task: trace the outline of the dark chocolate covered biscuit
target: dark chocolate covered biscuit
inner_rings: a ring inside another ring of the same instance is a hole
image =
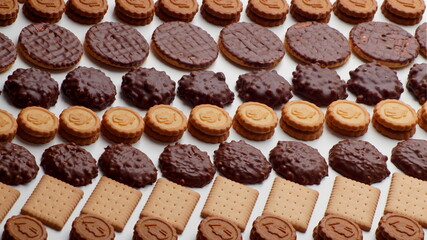
[[[406,174],[413,177],[423,180],[427,181],[427,141],[420,139],[410,139],[398,143],[392,150],[391,161],[402,171]]]
[[[420,104],[424,104],[427,100],[427,63],[423,63],[419,64],[414,64],[410,70],[408,76],[407,84],[406,86],[409,91],[417,98]]]
[[[235,141],[221,143],[218,149],[214,153],[214,162],[217,169],[223,176],[237,182],[245,184],[253,184],[262,182],[268,177],[271,171],[272,167],[260,150],[252,146],[242,140],[237,142]]]
[[[387,99],[399,99],[401,94],[403,91],[403,85],[399,80],[396,71],[393,70],[376,62],[372,62],[370,63],[364,64],[352,71],[350,71],[350,80],[347,82],[349,91],[356,95],[356,101],[360,103],[364,103],[368,105],[374,105],[382,100]]]
[[[106,176],[124,184],[137,188],[143,187],[156,181],[157,177],[157,170],[149,157],[144,153],[128,144],[119,143],[107,146],[99,159],[98,164],[100,168],[105,175]]]
[[[239,94],[239,96],[243,101],[248,102],[253,101],[262,103],[267,105],[271,107],[277,107],[288,102],[293,96],[291,92],[292,86],[287,82],[285,78],[278,74],[276,70],[260,70],[258,71],[252,71],[252,72],[240,75],[236,83],[236,89]]]
[[[427,56],[427,22],[425,22],[417,27],[415,34],[415,36],[420,46],[420,51],[426,58]]]
[[[29,182],[36,177],[38,172],[39,168],[36,163],[35,158],[27,149],[19,145],[13,143],[5,142],[0,142],[0,182],[4,183],[8,185],[15,185],[24,184]]]
[[[56,104],[59,94],[59,90],[58,83],[52,78],[50,73],[34,68],[23,69],[19,68],[10,75],[5,83],[4,90],[8,95],[11,101],[16,107],[23,108],[30,106],[38,106],[46,108],[50,108]]]
[[[0,34],[0,60],[1,58],[0,65],[0,73],[5,71],[9,69],[13,64],[15,61],[17,57],[17,51],[13,42],[5,35],[1,33]]]
[[[216,73],[211,71],[193,71],[188,75],[184,75],[178,82],[178,89],[177,93],[179,97],[193,105],[208,104],[216,105],[220,107],[224,107],[224,106],[232,103],[234,99],[234,94],[229,88],[226,82],[225,75],[221,72]]]

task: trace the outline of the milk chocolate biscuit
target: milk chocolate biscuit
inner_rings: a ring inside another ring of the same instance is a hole
[[[59,90],[58,83],[52,78],[50,73],[34,68],[23,69],[19,68],[10,75],[5,83],[4,90],[9,96],[9,98],[16,107],[23,108],[30,106],[38,106],[46,108],[50,108],[56,104],[59,94]]]
[[[408,75],[408,78],[406,86],[409,91],[417,98],[420,104],[424,104],[427,100],[427,63],[423,63],[419,64],[414,64],[411,68]]]
[[[278,64],[284,56],[285,54],[282,42],[277,35],[268,29],[256,24],[243,22],[239,23],[236,23],[229,25],[221,30],[219,38],[219,46],[222,53],[233,62],[246,67],[255,68],[269,68]]]
[[[287,82],[285,78],[278,74],[276,70],[260,70],[258,71],[252,71],[252,72],[240,75],[236,83],[236,89],[239,94],[239,96],[243,101],[248,102],[252,101],[255,102],[259,102],[267,105],[272,108],[280,106],[283,104],[288,102],[293,96],[291,92],[292,86]]]
[[[160,9],[167,15],[173,18],[176,18],[180,20],[187,19],[191,19],[194,17],[198,10],[199,5],[198,4],[196,0],[158,0],[158,8],[162,8]]]
[[[12,116],[9,112],[0,109],[0,142],[11,142],[15,136],[17,132],[18,125],[16,120],[13,115]]]
[[[391,161],[402,171],[406,174],[413,177],[423,180],[427,181],[427,141],[420,139],[410,139],[398,143],[392,150]]]
[[[28,239],[37,240],[46,240],[48,235],[45,226],[37,219],[27,215],[17,215],[8,219],[5,225],[5,229],[2,236],[2,239],[7,240],[30,240]]]
[[[382,181],[385,178],[390,174],[386,164],[387,156],[381,154],[373,145],[368,142],[360,140],[348,139],[339,142],[330,149],[329,154],[329,163],[332,168],[343,176],[363,183],[370,184]]]
[[[220,107],[224,107],[224,106],[232,103],[234,99],[234,94],[229,88],[226,82],[225,75],[221,72],[216,73],[211,71],[193,71],[188,75],[184,75],[178,82],[178,88],[177,92],[178,96],[187,102],[191,103],[194,106],[202,104],[209,104],[216,105]]]
[[[420,53],[422,53],[426,58],[427,56],[427,22],[425,22],[417,27],[415,34],[416,39],[417,39],[420,46]]]
[[[378,224],[378,227],[376,231],[376,238],[379,240],[383,240],[381,239],[388,240],[401,239],[410,240],[424,240],[424,231],[421,225],[417,221],[406,215],[399,214],[395,213],[389,213],[382,216]]]
[[[38,172],[39,168],[36,163],[35,158],[27,149],[21,146],[12,143],[4,142],[0,142],[0,182],[4,183],[8,185],[17,185],[24,184],[29,182],[36,177]]]
[[[250,233],[250,240],[296,240],[297,235],[295,230],[293,226],[289,222],[282,218],[278,216],[266,214],[261,216],[257,217],[253,223],[253,226]]]
[[[1,2],[0,17],[0,26],[6,26],[12,24],[16,19],[18,15],[19,9],[18,1],[16,0],[4,0]]]
[[[298,13],[308,19],[313,20],[323,19],[327,18],[330,14],[332,10],[332,6],[330,1],[328,0],[307,0],[309,1],[303,0],[293,0],[292,2],[292,6],[295,10]]]
[[[158,228],[158,232],[159,233],[154,233],[154,237],[158,234],[162,240],[178,240],[178,236],[175,229],[171,224],[164,220],[160,218],[154,217],[144,217],[139,220],[134,227],[134,231],[133,240],[143,240],[153,238],[153,232],[152,228],[156,226],[156,231]]]
[[[152,42],[151,44],[154,51],[165,61],[174,66],[185,69],[192,70],[198,70],[206,68],[214,62],[218,55],[218,46],[214,39],[204,30],[194,25],[183,22],[168,22],[170,23],[165,23],[156,28],[152,36]]]
[[[356,101],[360,103],[364,103],[368,105],[374,105],[385,99],[399,99],[401,94],[404,90],[401,81],[399,81],[396,71],[393,70],[376,62],[371,62],[360,66],[354,70],[350,72],[350,80],[347,82],[349,91],[356,95]]]
[[[93,178],[97,177],[98,173],[98,169],[96,163],[96,161],[89,152],[73,143],[69,144],[60,144],[49,147],[44,152],[41,158],[41,165],[43,168],[45,173],[74,186],[84,186],[90,184]]]
[[[208,217],[201,221],[198,227],[198,231],[196,240],[212,240],[220,238],[224,239],[225,238],[229,240],[242,240],[242,236],[241,231],[236,224],[226,219],[219,217]]]
[[[200,10],[200,12],[202,16],[206,21],[211,23],[215,25],[222,26],[226,26],[233,23],[238,22],[240,19],[240,13],[235,18],[231,19],[222,19],[215,16],[206,11],[206,8],[203,4]]]
[[[142,64],[147,57],[149,52],[149,45],[141,33],[137,30],[128,25],[115,22],[105,22],[92,26],[87,32],[85,38],[85,48],[92,57],[108,65],[120,68],[133,68]]]
[[[333,5],[333,10],[336,16],[343,21],[352,24],[358,24],[360,23],[372,21],[375,15],[375,11],[371,16],[363,17],[355,17],[349,14],[353,14],[344,12],[344,10],[340,9],[339,5],[338,4],[339,1],[336,1]]]
[[[272,27],[282,25],[286,19],[286,16],[281,19],[275,20],[271,20],[263,18],[259,16],[252,11],[254,8],[249,5],[248,6],[245,11],[249,19],[258,24],[265,27]]]
[[[87,107],[94,110],[102,110],[108,107],[115,101],[116,89],[114,84],[109,77],[105,75],[102,71],[91,67],[83,67],[79,66],[79,67],[68,73],[61,86],[62,91],[71,101],[72,105],[78,105]]]
[[[72,224],[72,228],[70,234],[70,240],[114,240],[115,235],[114,228],[107,221],[100,217],[93,215],[81,215],[74,220]]]
[[[383,6],[389,11],[393,14],[401,18],[406,18],[413,19],[422,16],[424,12],[426,7],[424,1],[422,0],[386,0],[383,2]]]
[[[328,166],[324,158],[320,154],[317,149],[315,149],[301,142],[289,141],[279,141],[276,147],[270,151],[269,160],[272,164],[273,168],[279,175],[288,180],[304,185],[320,184],[321,180],[326,176],[328,176]]]
[[[248,144],[241,140],[237,142],[235,141],[221,143],[218,149],[214,153],[214,162],[217,169],[222,175],[236,182],[247,184],[253,184],[262,182],[269,176],[272,167],[260,150]]]
[[[9,69],[13,64],[15,61],[17,57],[17,51],[13,42],[5,35],[1,33],[0,34],[0,57],[2,60],[0,63],[0,73],[5,71]]]
[[[134,0],[130,1],[126,0],[115,0],[116,4],[115,7],[116,13],[119,12],[128,17],[132,19],[146,19],[152,17],[154,14],[154,4],[153,0]]]
[[[292,81],[293,85],[293,92],[303,98],[319,106],[327,106],[334,101],[347,98],[348,94],[346,93],[346,89],[347,85],[339,76],[336,71],[329,69],[320,67],[318,64],[313,64],[305,65],[299,64],[296,69],[293,73],[293,77]]]
[[[285,47],[290,54],[299,60],[306,63],[316,63],[323,67],[333,68],[343,65],[349,58],[351,53],[347,38],[337,30],[328,26],[327,24],[312,22],[304,22],[302,23],[298,23],[292,26],[287,30],[285,38]]]
[[[344,217],[337,215],[332,214],[324,217],[315,228],[313,231],[313,238],[316,240],[330,240],[328,239],[335,240],[362,240],[363,238],[362,230],[360,228],[356,223]]]
[[[366,23],[362,23],[352,28],[350,32],[350,44],[353,50],[358,56],[367,61],[372,61],[374,60],[390,68],[400,68],[408,65],[417,57],[419,45],[416,39],[409,33],[397,25],[381,22],[368,22]]]

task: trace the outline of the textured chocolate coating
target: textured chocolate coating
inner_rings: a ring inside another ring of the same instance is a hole
[[[424,23],[418,26],[415,33],[415,36],[420,46],[421,52],[425,51],[424,52],[424,54],[427,54],[427,22],[424,22]]]
[[[403,64],[410,62],[417,57],[419,44],[415,38],[409,33],[397,25],[381,22],[366,22],[355,26],[350,32],[350,39],[352,43],[361,50],[363,54],[373,59],[388,62]]]
[[[348,139],[339,142],[332,147],[329,152],[329,165],[336,171],[345,177],[367,184],[370,184],[382,181],[385,178],[390,174],[386,164],[387,156],[383,155],[371,144],[365,141],[352,139]]]
[[[87,32],[85,38],[85,46],[90,49],[94,53],[112,65],[124,67],[134,67],[140,65],[145,60],[149,53],[149,46],[143,35],[137,30],[128,25],[116,22],[103,22],[91,27]]]
[[[239,94],[239,96],[243,101],[247,102],[251,101],[263,103],[271,107],[277,107],[283,104],[288,102],[293,96],[291,92],[292,88],[290,84],[282,76],[278,74],[276,70],[261,70],[259,71],[252,71],[252,72],[240,75],[236,83],[236,89]]]
[[[270,153],[269,159],[272,164],[273,168],[279,175],[288,180],[304,185],[320,184],[321,180],[326,176],[328,176],[328,166],[324,158],[320,154],[317,149],[315,149],[301,142],[289,141],[279,141],[276,147],[271,150]]]
[[[401,94],[404,91],[402,83],[399,80],[395,71],[387,67],[375,62],[364,64],[349,73],[350,75],[350,80],[347,82],[349,91],[356,95],[356,101],[360,103],[364,103],[368,105],[374,105],[382,100],[387,99],[399,99]]]
[[[78,38],[70,31],[64,28],[54,24],[44,23],[35,23],[23,28],[20,34],[18,42],[20,49],[27,55],[37,63],[41,63],[44,67],[59,68],[59,69],[71,67],[78,63],[83,54],[83,47]]]
[[[184,75],[178,82],[178,96],[187,102],[193,105],[193,106],[201,104],[209,104],[216,105],[222,107],[233,102],[234,98],[234,94],[229,88],[226,82],[225,75],[221,72],[216,73],[211,71],[193,71],[188,75]]]
[[[50,108],[56,104],[59,94],[59,90],[58,83],[52,78],[50,73],[34,68],[25,69],[19,68],[13,72],[13,74],[9,76],[4,86],[4,91],[8,94],[11,101],[16,107],[23,108],[30,106],[38,106],[46,108]]]
[[[115,101],[116,89],[114,84],[111,79],[100,70],[90,67],[79,67],[68,73],[61,86],[62,91],[71,101],[73,105],[80,105],[95,110],[102,110],[111,105]]]
[[[163,71],[158,71],[154,68],[136,68],[138,69],[133,69],[123,76],[121,88],[124,95],[131,100],[133,104],[142,109],[147,109],[155,105],[162,104],[170,104],[174,100],[175,96],[175,89],[176,83]]]
[[[218,56],[218,46],[214,39],[204,30],[196,26],[189,23],[176,21],[164,23],[156,28],[152,36],[152,40],[159,52],[167,57],[167,58],[177,62],[182,65],[193,68],[204,68],[212,64]]]
[[[161,154],[159,158],[159,166],[164,177],[180,185],[191,187],[202,187],[210,183],[214,176],[216,171],[207,153],[199,150],[195,145],[175,143],[174,145],[168,145]]]
[[[35,158],[27,149],[19,145],[7,142],[0,142],[0,182],[4,183],[8,185],[15,185],[24,184],[29,182],[36,177],[38,172],[39,168],[36,163]]]
[[[424,104],[427,100],[427,63],[422,63],[420,64],[414,64],[410,70],[408,75],[408,79],[406,87],[418,100],[420,104]]]
[[[220,173],[227,178],[240,183],[247,184],[252,184],[259,183],[267,179],[271,171],[272,167],[260,150],[248,144],[245,141],[241,140],[237,142],[235,141],[221,143],[218,149],[214,153],[214,163]]]
[[[256,24],[244,22],[239,22],[237,23],[231,24],[224,28],[222,30],[220,34],[220,41],[223,47],[231,54],[245,63],[245,65],[256,67],[270,67],[272,64],[281,60],[285,54],[283,43],[277,35],[269,29]]]
[[[351,54],[349,43],[345,36],[337,30],[324,23],[310,22],[301,22],[303,23],[298,23],[288,28],[285,37],[286,42],[290,49],[301,58],[310,63],[317,63],[321,65],[333,65],[346,60]]]
[[[293,92],[297,95],[304,99],[309,101],[319,106],[327,106],[334,101],[347,98],[346,88],[347,86],[346,82],[342,80],[335,70],[320,67],[318,64],[310,64],[306,65],[298,64],[296,69],[293,73],[293,77],[292,81],[293,85]]]
[[[144,153],[128,144],[119,143],[121,144],[113,144],[106,147],[104,152],[100,157],[98,163],[99,167],[106,176],[124,184],[137,188],[140,188],[155,182],[157,178],[157,170],[149,157]]]
[[[427,181],[427,141],[419,139],[410,139],[398,143],[392,150],[391,161],[403,172],[408,175],[422,180]]]
[[[16,48],[14,44],[8,37],[1,33],[0,34],[0,60],[1,58],[0,65],[0,69],[5,69],[7,68],[14,63],[17,57],[17,52]]]
[[[90,184],[93,178],[97,177],[98,173],[98,169],[96,163],[96,161],[89,152],[73,143],[69,144],[60,144],[49,147],[44,152],[41,159],[41,165],[44,169],[45,173],[74,186],[84,186]]]

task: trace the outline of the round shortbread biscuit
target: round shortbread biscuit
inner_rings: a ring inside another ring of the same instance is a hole
[[[183,134],[183,133],[179,135],[173,136],[168,136],[162,135],[151,129],[151,127],[147,124],[144,130],[145,134],[152,138],[153,139],[161,142],[170,143],[177,141],[182,138]]]
[[[359,137],[365,135],[368,130],[368,126],[366,126],[366,128],[358,130],[351,130],[334,125],[334,124],[333,120],[330,120],[327,115],[326,119],[326,123],[329,129],[330,129],[334,132],[344,136],[351,137]]]
[[[415,126],[411,129],[406,131],[396,131],[392,129],[387,128],[379,123],[374,117],[372,120],[372,124],[375,129],[381,134],[392,139],[401,140],[409,139],[411,137],[415,134],[416,130]]]
[[[44,108],[32,106],[33,107],[28,107],[23,109],[19,114],[17,120],[18,127],[24,132],[31,136],[41,138],[54,136],[58,130],[59,124],[57,117],[53,113],[48,110]]]
[[[282,107],[282,116],[284,123],[294,128],[294,129],[306,132],[316,132],[321,129],[324,123],[324,114],[321,109],[314,104],[310,102],[299,100],[289,102]]]
[[[142,136],[142,131],[141,134],[134,137],[126,138],[120,137],[112,133],[103,126],[101,126],[101,132],[105,138],[115,143],[121,143],[132,144],[138,142]]]
[[[351,101],[345,100],[338,100],[331,103],[328,107],[326,113],[326,119],[333,125],[338,128],[345,130],[355,132],[353,131],[358,131],[365,130],[368,126],[370,122],[370,115],[368,111],[361,105],[357,103]]]
[[[267,27],[272,27],[281,25],[285,22],[286,18],[286,14],[283,18],[279,19],[272,19],[272,20],[264,18],[256,14],[253,10],[253,8],[247,7],[245,12],[249,18],[250,19],[254,22],[262,26]]]
[[[238,121],[233,121],[233,129],[240,135],[250,140],[257,141],[264,141],[271,138],[274,135],[275,131],[274,129],[269,132],[265,133],[256,133],[249,131],[242,126]]]
[[[296,129],[289,125],[282,119],[280,121],[280,126],[284,132],[288,134],[290,136],[296,139],[306,141],[311,141],[319,138],[323,133],[323,127],[313,132],[301,131],[297,129]]]
[[[40,137],[34,136],[29,134],[23,130],[19,128],[18,129],[17,134],[22,140],[35,144],[43,144],[51,142],[54,138],[55,138],[56,134],[50,135],[52,136]]]
[[[156,105],[150,108],[147,112],[144,119],[147,127],[151,128],[147,132],[155,132],[160,135],[165,136],[180,136],[184,133],[187,128],[187,119],[183,112],[176,108],[168,105],[160,104],[162,105]]]
[[[88,138],[93,137],[99,134],[101,126],[100,120],[96,113],[89,109],[81,106],[73,106],[64,110],[60,115],[59,121],[60,123],[60,127],[67,133],[78,138]]]
[[[246,102],[239,106],[234,117],[235,121],[237,121],[242,127],[250,132],[258,134],[262,134],[269,133],[274,130],[278,123],[278,119],[276,114],[272,108],[264,104],[256,102]]]
[[[112,134],[120,138],[133,138],[138,136],[140,137],[144,130],[144,121],[142,117],[135,111],[129,108],[125,107],[113,107],[105,112],[102,118],[102,126]]]
[[[224,135],[224,133],[228,132],[232,125],[232,120],[228,113],[223,109],[214,105],[206,104],[195,106],[192,110],[189,117],[189,123],[191,123],[193,127],[197,129],[203,133],[207,135],[217,136]]]
[[[399,0],[384,0],[383,4],[386,9],[393,14],[401,18],[411,19],[415,18],[422,17],[423,13],[425,12],[426,6],[423,0],[413,0],[409,1]]]
[[[374,111],[373,117],[378,123],[386,128],[397,131],[408,131],[412,130],[417,123],[417,116],[415,110],[409,105],[401,101],[392,99],[388,99],[380,102],[375,106]]]
[[[226,141],[230,134],[230,132],[229,130],[222,135],[218,135],[212,136],[213,135],[208,135],[202,132],[195,127],[190,123],[188,126],[188,132],[194,137],[200,140],[201,141],[209,143],[220,143]]]
[[[424,103],[419,111],[421,111],[421,115],[424,120],[427,121],[427,102],[425,103]]]
[[[81,138],[83,137],[77,137],[69,133],[61,127],[60,127],[58,132],[60,136],[66,140],[66,141],[74,143],[81,146],[88,145],[89,145],[97,141],[100,135],[100,133],[99,132],[92,136]]]
[[[7,141],[12,139],[15,137],[18,127],[18,125],[16,119],[11,114],[4,110],[0,110],[0,141],[7,140]]]
[[[418,123],[420,127],[426,131],[427,131],[427,118],[424,118],[422,114],[422,110],[421,108],[418,112]],[[426,105],[425,103],[424,105]]]

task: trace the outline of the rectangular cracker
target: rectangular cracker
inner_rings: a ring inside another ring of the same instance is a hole
[[[380,190],[377,188],[352,180],[341,176],[336,176],[334,184],[325,215],[334,214],[343,216],[353,221],[359,225],[362,230],[368,231],[370,230],[380,195]]]
[[[199,193],[169,181],[163,178],[159,178],[149,198],[140,215],[140,217],[159,217],[170,223],[177,231],[179,233],[183,232],[198,202],[200,197]]]
[[[222,217],[234,223],[241,229],[242,233],[245,229],[256,202],[259,194],[257,190],[251,188],[223,177],[218,176],[215,180],[206,202],[202,210],[201,215],[203,217],[215,216],[216,217]]]
[[[20,192],[17,190],[11,187],[0,182],[0,224],[2,221],[20,196]]]
[[[38,219],[46,225],[57,230],[61,230],[65,224],[84,194],[82,190],[59,180],[48,175],[44,175],[21,210],[22,213],[32,216]]]
[[[82,214],[93,214],[102,217],[112,225],[117,232],[122,232],[125,226],[140,200],[142,196],[141,192],[133,188],[103,176],[95,188],[85,205],[81,211]]]
[[[384,213],[395,213],[407,215],[418,221],[424,228],[427,228],[427,182],[399,173],[394,173],[392,177],[391,183],[385,208]]]
[[[297,231],[306,232],[310,220],[319,195],[317,191],[290,181],[277,177],[275,179],[264,209],[263,214],[270,214],[279,216],[289,221]]]

